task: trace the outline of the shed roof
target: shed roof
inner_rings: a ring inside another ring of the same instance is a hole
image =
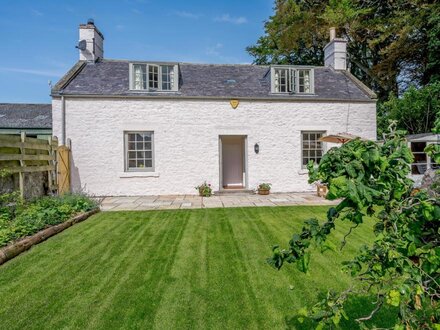
[[[440,142],[440,134],[435,134],[431,132],[426,132],[428,133],[423,133],[408,135],[406,137],[408,141],[415,142]]]
[[[122,60],[108,60],[104,59],[95,63],[89,62],[78,62],[55,86],[52,91],[52,95],[85,95],[155,97],[182,98],[186,97],[193,98],[236,98],[259,99],[306,100],[335,100],[370,101],[375,98],[375,94],[348,72],[334,70],[328,67],[314,67],[314,77],[315,95],[301,95],[295,94],[287,95],[271,93],[270,76],[269,72],[270,66],[264,66],[248,64],[235,64],[231,65],[219,64],[201,64],[179,63],[179,92],[158,92],[134,91],[129,89],[129,65],[132,61]]]
[[[35,104],[13,103],[0,103],[0,128],[25,128],[52,129],[52,104]]]

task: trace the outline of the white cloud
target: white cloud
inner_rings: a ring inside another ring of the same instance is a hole
[[[125,29],[125,25],[121,24],[118,24],[115,26],[116,30],[121,31]]]
[[[207,55],[214,56],[220,56],[220,54],[219,50],[223,48],[223,44],[219,43],[215,44],[217,45],[207,47],[206,50],[205,54]]]
[[[131,11],[134,13],[139,15],[143,13],[139,10],[135,8],[134,7]]]
[[[229,14],[224,14],[220,16],[219,16],[214,19],[214,21],[219,22],[224,22],[234,24],[238,24],[236,25],[247,23],[248,21],[246,17],[242,16],[237,17],[233,17]]]
[[[181,11],[178,11],[174,12],[175,15],[183,18],[196,19],[200,18],[203,15],[192,13],[193,12]]]
[[[63,75],[65,73],[61,72],[52,70],[40,70],[28,69],[9,67],[0,67],[0,71],[9,72],[20,73],[34,75],[49,77],[59,77]]]
[[[40,11],[36,9],[31,9],[32,14],[35,16],[43,16],[44,14]]]

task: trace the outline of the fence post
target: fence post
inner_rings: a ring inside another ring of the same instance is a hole
[[[26,133],[25,132],[21,132],[21,142],[19,150],[20,150],[20,158],[19,162],[21,167],[23,167],[25,166],[23,158],[25,157],[23,157],[25,154],[25,145],[24,145],[26,137]],[[21,198],[24,198],[24,173],[25,172],[21,171],[19,173],[19,186],[20,194]]]

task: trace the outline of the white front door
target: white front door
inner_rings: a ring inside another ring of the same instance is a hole
[[[245,179],[245,159],[244,155],[245,141],[245,137],[241,136],[222,136],[221,139],[222,156],[221,158],[222,162],[221,167],[222,165],[222,185],[224,189],[244,188],[245,186],[244,177]]]

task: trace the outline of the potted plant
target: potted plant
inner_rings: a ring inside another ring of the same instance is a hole
[[[194,188],[199,191],[199,195],[203,197],[209,197],[213,194],[211,186],[211,184],[209,184],[205,181],[204,183]]]
[[[270,183],[260,183],[258,187],[258,194],[263,195],[268,195],[270,193],[271,185]]]

